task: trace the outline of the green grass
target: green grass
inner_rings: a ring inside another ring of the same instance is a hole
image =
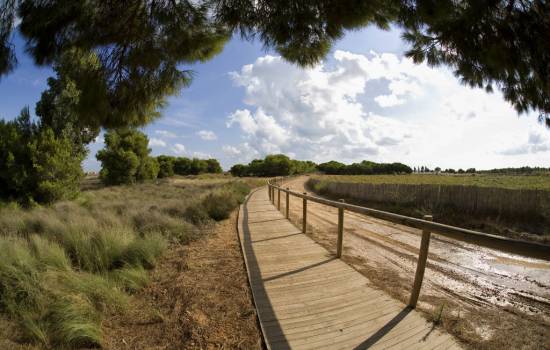
[[[449,185],[475,186],[505,188],[510,189],[521,189],[550,190],[550,174],[544,175],[505,175],[483,174],[452,175],[444,174],[437,175],[433,174],[410,174],[406,175],[333,175],[313,176],[325,182],[340,182],[359,183],[382,184],[404,184],[415,185],[426,184]]]
[[[0,208],[0,313],[16,326],[19,334],[12,340],[22,344],[32,344],[47,348],[100,347],[102,342],[101,323],[106,312],[124,312],[130,294],[144,287],[150,281],[147,270],[154,267],[158,259],[170,243],[186,243],[200,236],[202,227],[228,217],[249,191],[250,185],[229,177],[211,179],[185,179],[183,183],[164,181],[133,186],[98,188],[86,191],[77,200],[60,202],[48,207],[22,208],[15,204],[4,203]],[[193,211],[202,218],[198,222],[188,215]]]

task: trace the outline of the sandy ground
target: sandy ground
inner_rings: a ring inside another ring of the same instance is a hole
[[[185,246],[174,244],[163,257],[152,273],[152,283],[132,299],[130,310],[124,315],[114,315],[104,323],[104,348],[109,349],[261,349],[261,337],[257,323],[236,231],[236,211],[231,218],[215,225],[212,232],[207,234],[205,238]]]
[[[471,348],[504,349],[550,349],[550,262],[525,258],[468,244],[432,234],[427,268],[419,302],[419,309],[425,312],[426,316],[437,321]],[[344,250],[345,260],[371,279],[374,284],[404,302],[408,301],[416,267],[421,231],[411,228],[358,214],[346,212],[345,217]],[[308,235],[329,249],[334,250],[336,241],[337,219],[337,209],[316,203],[308,202]],[[301,225],[302,211],[302,199],[291,198],[290,211],[292,220]],[[297,191],[304,192],[305,177],[301,177],[283,185]],[[285,210],[283,196],[281,210]]]

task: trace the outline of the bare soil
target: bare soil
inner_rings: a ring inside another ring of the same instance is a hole
[[[153,271],[151,284],[132,298],[129,310],[123,315],[113,315],[104,322],[104,348],[109,349],[260,349],[262,345],[260,333],[237,237],[235,211],[229,219],[221,222],[211,228],[212,232],[206,233],[205,238],[187,245],[173,244]]]
[[[433,235],[431,239],[429,257],[418,307],[428,319],[440,324],[470,348],[481,349],[550,349],[550,262],[525,258]],[[414,279],[421,234],[419,230],[362,215],[346,212],[344,220],[344,260],[368,277],[376,286],[398,299],[407,303]],[[308,202],[308,235],[331,251],[335,250],[337,226],[337,209],[316,203]],[[290,205],[291,218],[300,226],[302,217],[302,200],[292,198]],[[301,177],[284,184],[297,192],[306,192],[304,185],[307,178]],[[280,210],[285,210],[283,196]]]

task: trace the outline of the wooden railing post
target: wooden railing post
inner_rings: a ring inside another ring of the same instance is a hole
[[[286,191],[287,189],[286,196],[286,208],[285,206],[286,214],[286,218],[289,219],[289,198],[290,196],[288,190],[289,192],[289,188],[287,186]]]
[[[431,232],[429,231],[423,230],[422,233],[419,256],[413,287],[409,303],[409,307],[415,308],[418,300],[423,280],[428,254]],[[430,215],[424,215],[423,219],[429,221],[433,221],[433,217]]]
[[[338,231],[337,246],[337,250],[336,255],[338,259],[342,256],[343,242],[343,235],[344,215],[344,209],[345,208],[342,207],[338,208]],[[339,202],[344,203],[344,199],[340,199]]]
[[[307,224],[307,200],[305,196],[308,194],[305,192],[304,191],[303,206],[303,214],[302,231],[305,235],[306,232]]]
[[[271,188],[269,184],[269,182],[267,187],[268,195],[269,200],[271,200]]]
[[[280,196],[281,198],[280,194],[281,196],[280,186],[277,187],[278,191],[278,203],[277,207],[279,211],[280,209],[280,203],[281,205],[280,200],[281,200]]]

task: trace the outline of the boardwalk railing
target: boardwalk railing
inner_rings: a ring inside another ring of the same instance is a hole
[[[464,242],[531,258],[550,260],[550,245],[513,239],[434,222],[432,217],[427,215],[422,219],[415,218],[375,209],[345,203],[344,200],[335,201],[293,191],[288,188],[281,187],[285,178],[278,177],[269,180],[267,188],[270,200],[280,211],[281,203],[281,192],[285,193],[286,206],[285,210],[286,218],[289,218],[289,208],[290,196],[302,198],[303,211],[302,232],[306,233],[307,221],[307,201],[327,205],[338,209],[338,230],[336,252],[336,257],[341,258],[343,246],[344,212],[346,210],[422,230],[422,236],[415,278],[408,306],[415,307],[419,296],[427,260],[431,233],[433,233]]]

